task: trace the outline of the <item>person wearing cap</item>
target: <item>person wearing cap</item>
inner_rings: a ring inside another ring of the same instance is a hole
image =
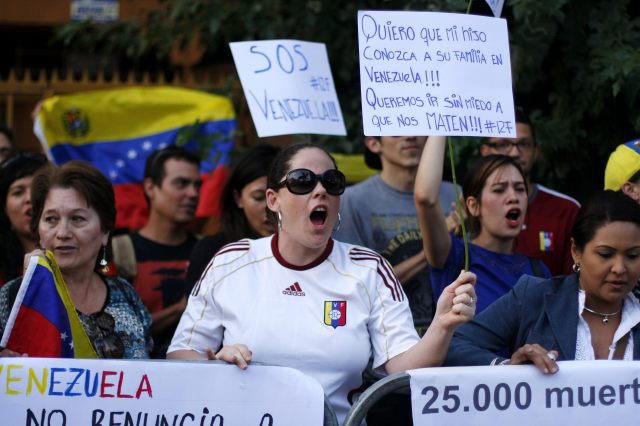
[[[604,184],[604,189],[622,192],[636,202],[640,204],[640,139],[636,139],[620,145],[610,155],[605,169]],[[640,299],[640,280],[632,292]]]
[[[515,242],[515,251],[524,255],[542,260],[549,269],[553,275],[563,275],[572,273],[572,260],[570,246],[570,233],[580,208],[578,201],[566,195],[548,188],[538,183],[531,182],[531,172],[540,153],[540,147],[535,138],[533,126],[527,114],[520,108],[516,108],[516,139],[494,137],[483,140],[480,150],[482,156],[493,154],[503,154],[514,158],[523,170],[529,188],[527,213],[520,233]]]
[[[640,203],[640,138],[618,146],[614,152],[609,157],[605,170],[604,181],[605,179],[604,189],[608,189],[616,191],[620,191],[635,201]]]

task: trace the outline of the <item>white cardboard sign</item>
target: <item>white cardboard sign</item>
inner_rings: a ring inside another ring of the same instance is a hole
[[[257,132],[260,137],[288,134],[306,133],[338,135],[347,135],[329,64],[325,44],[293,40],[269,40],[265,41],[233,42],[229,44]]]
[[[0,358],[0,405],[2,413],[2,424],[25,425],[105,426],[110,425],[226,425],[270,426],[277,425],[323,425],[324,394],[320,385],[314,380],[291,368],[251,365],[244,371],[235,366],[201,362],[98,360],[28,358]]]
[[[489,17],[433,12],[358,11],[358,26],[361,91],[364,134],[370,136],[410,136],[419,135],[484,136],[515,137],[515,125],[508,37],[506,20]]]
[[[424,369],[410,371],[411,394],[414,425],[443,425],[472,424],[476,426],[513,425],[523,426],[560,425],[602,426],[606,424],[625,425],[637,425],[640,408],[640,361],[565,361],[558,363],[560,370],[556,374],[544,375],[534,366],[453,367]]]

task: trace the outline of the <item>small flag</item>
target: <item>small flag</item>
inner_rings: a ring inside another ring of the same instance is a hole
[[[96,353],[85,331],[68,292],[60,271],[51,252],[47,250],[46,259],[39,256],[31,257],[9,317],[0,345],[16,352],[34,357],[79,358],[97,358]]]
[[[554,250],[554,233],[550,231],[539,231],[539,247],[541,252],[549,252]]]
[[[346,313],[347,301],[325,301],[325,308],[324,312],[325,324],[331,326],[335,329],[339,326],[343,326],[346,325]]]
[[[84,92],[50,97],[43,101],[34,125],[34,131],[50,158],[57,164],[76,159],[89,161],[111,180],[114,186],[117,211],[116,228],[138,229],[146,224],[148,213],[142,187],[143,175],[146,158],[155,150],[184,141],[184,147],[191,150],[197,149],[200,143],[210,147],[209,157],[200,164],[203,177],[201,197],[196,216],[205,217],[219,214],[219,197],[225,180],[229,173],[230,154],[233,147],[236,125],[235,115],[231,101],[227,98],[200,91],[175,87],[128,87],[116,89]]]

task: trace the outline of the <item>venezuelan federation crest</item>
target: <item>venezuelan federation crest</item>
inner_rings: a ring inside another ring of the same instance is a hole
[[[83,137],[88,133],[90,126],[89,116],[82,110],[78,108],[68,108],[62,115],[62,124],[68,134],[73,137]]]
[[[343,326],[346,325],[347,303],[346,301],[325,301],[324,310],[324,320],[325,324],[331,326],[335,329],[339,326]]]

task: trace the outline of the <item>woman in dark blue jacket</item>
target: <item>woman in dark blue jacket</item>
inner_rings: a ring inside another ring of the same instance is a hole
[[[572,253],[575,273],[569,276],[545,279],[523,276],[513,289],[495,302],[471,321],[456,331],[444,365],[485,365],[533,363],[544,373],[555,373],[558,368],[555,360],[640,359],[640,303],[632,291],[640,279],[640,206],[620,192],[599,191],[584,205],[578,216],[572,232]]]

